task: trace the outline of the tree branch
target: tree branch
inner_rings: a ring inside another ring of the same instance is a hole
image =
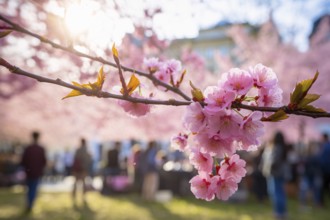
[[[329,117],[330,117],[330,113],[326,112],[314,112],[298,110],[291,110],[287,107],[289,106],[275,107],[267,107],[253,106],[247,105],[237,102],[233,102],[231,107],[233,108],[240,109],[245,109],[253,111],[270,112],[276,112],[280,110],[282,110],[286,113],[289,114],[306,116],[314,118]]]
[[[95,90],[78,87],[71,84],[67,83],[60,79],[52,79],[31,73],[23,70],[7,62],[7,61],[0,57],[0,66],[4,66],[5,67],[11,72],[15,74],[25,76],[36,80],[40,82],[49,83],[79,91],[85,95],[90,96],[95,96],[101,98],[108,98],[119,99],[128,101],[136,103],[150,104],[155,105],[168,105],[177,106],[188,105],[192,102],[188,101],[180,101],[172,99],[166,100],[162,100],[144,99],[127,96],[119,95],[107,92],[101,91],[96,92]]]
[[[0,14],[0,20],[1,20],[10,25],[11,25],[13,30],[26,34],[38,39],[42,42],[50,45],[55,48],[75,55],[81,57],[87,58],[91,60],[99,62],[105,65],[108,65],[113,67],[118,68],[116,64],[108,61],[104,59],[101,57],[95,57],[78,51],[71,47],[66,47],[56,43],[40,35],[33,33],[19,25],[9,20]],[[131,68],[121,65],[119,66],[125,71],[131,72],[147,78],[152,81],[155,85],[158,85],[163,87],[179,95],[185,99],[185,100],[189,101],[191,100],[189,96],[184,93],[178,88],[165,83],[159,80],[152,75],[148,73]]]
[[[52,79],[31,73],[23,70],[7,62],[7,61],[0,57],[0,66],[4,66],[10,71],[15,74],[22,75],[36,80],[42,82],[53,84],[64,87],[79,91],[85,95],[90,96],[95,96],[101,98],[110,98],[124,100],[136,103],[150,104],[155,105],[185,106],[190,105],[193,101],[179,101],[174,99],[164,100],[143,99],[130,96],[119,95],[106,92],[102,91],[95,91],[95,90],[78,87],[71,84],[67,83],[60,79]],[[330,113],[326,112],[315,112],[296,110],[289,110],[288,106],[276,107],[268,107],[252,106],[243,104],[239,102],[234,101],[231,106],[231,108],[236,109],[245,109],[253,111],[270,112],[277,112],[278,110],[282,110],[288,114],[306,116],[314,118],[319,118],[326,117],[330,118]],[[203,102],[202,105],[206,105]]]

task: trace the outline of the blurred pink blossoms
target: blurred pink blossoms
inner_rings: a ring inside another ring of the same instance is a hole
[[[217,86],[209,86],[203,91],[204,103],[194,102],[187,107],[184,117],[183,124],[186,130],[185,134],[189,134],[189,138],[182,139],[182,135],[172,138],[172,142],[176,142],[177,149],[186,151],[189,155],[190,162],[197,169],[198,174],[190,180],[191,186],[191,190],[197,198],[209,201],[216,197],[221,200],[227,200],[238,190],[238,184],[247,172],[245,168],[246,162],[235,153],[240,150],[251,151],[257,149],[260,143],[259,139],[264,133],[264,128],[261,118],[265,115],[262,112],[236,109],[231,109],[232,102],[237,102],[248,105],[257,106],[277,107],[281,105],[282,99],[282,91],[278,86],[278,82],[276,74],[269,68],[258,63],[255,67],[244,70],[236,68],[230,70],[226,73],[222,74]]]
[[[147,59],[144,59],[144,64],[148,69],[150,73],[154,75],[157,79],[163,82],[174,85],[177,85],[181,78],[182,72],[182,66],[180,61],[174,59],[163,61],[159,61],[158,58],[151,58]]]

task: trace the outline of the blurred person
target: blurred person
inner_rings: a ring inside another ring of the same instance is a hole
[[[72,168],[72,173],[75,178],[75,182],[74,182],[72,194],[73,200],[75,203],[76,199],[77,185],[80,183],[82,185],[83,191],[83,201],[86,202],[86,198],[85,197],[87,189],[86,184],[86,178],[88,175],[90,167],[91,161],[92,163],[91,156],[87,149],[86,141],[83,137],[81,140],[80,146],[76,151],[74,156],[74,160]]]
[[[110,149],[107,153],[107,160],[106,165],[104,170],[103,185],[102,193],[104,194],[108,194],[112,189],[111,188],[111,182],[113,177],[119,175],[121,171],[120,166],[119,153],[120,155],[121,142],[117,141],[114,143],[114,147]]]
[[[155,199],[155,195],[158,189],[159,182],[158,163],[157,158],[157,154],[158,150],[155,141],[150,141],[148,144],[147,148],[143,153],[141,160],[142,170],[144,178],[143,177],[142,193],[142,197],[147,200],[153,200]]]
[[[325,206],[325,196],[326,194],[330,195],[330,144],[328,134],[324,133],[322,136],[321,147],[320,156],[320,160],[322,172],[323,183],[321,195],[321,205],[324,206]]]
[[[261,165],[262,157],[264,150],[265,146],[263,145],[259,148],[260,149],[253,154],[252,163],[252,171],[251,175],[252,179],[252,191],[255,195],[258,201],[259,202],[263,202],[267,196],[267,184],[266,179],[262,173],[261,169]]]
[[[286,145],[284,137],[282,132],[278,131],[273,138],[272,142],[266,146],[262,158],[262,171],[267,180],[268,193],[273,204],[273,208],[274,214],[276,219],[285,219],[287,214],[287,202],[285,190],[284,188],[286,171],[287,167],[286,162]]]
[[[143,180],[143,173],[141,167],[141,154],[142,156],[141,146],[138,144],[134,144],[131,149],[131,154],[128,160],[128,174],[130,178],[131,182],[133,182],[133,190],[137,192],[141,193]]]
[[[46,165],[46,156],[45,151],[43,146],[39,145],[39,141],[40,133],[36,131],[32,133],[32,143],[25,148],[22,157],[21,164],[24,169],[26,174],[27,196],[27,204],[26,211],[27,213],[31,212],[37,195],[38,187],[41,178],[43,174],[43,171]]]
[[[301,177],[299,183],[299,199],[303,209],[306,209],[307,205],[307,197],[308,193],[312,193],[313,201],[314,205],[319,206],[321,205],[321,199],[322,177],[322,172],[320,160],[319,155],[319,150],[318,146],[315,142],[311,142],[307,147],[306,153],[302,156],[300,168],[300,173]]]
[[[109,150],[107,156],[107,163],[106,167],[107,169],[107,173],[111,176],[119,175],[120,173],[120,165],[119,156],[120,152],[121,144],[118,140],[117,142],[116,140],[114,148]]]

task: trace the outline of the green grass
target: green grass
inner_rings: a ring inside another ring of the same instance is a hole
[[[102,196],[97,192],[89,192],[87,196],[87,204],[79,201],[74,206],[69,193],[42,193],[39,196],[32,214],[28,216],[22,214],[24,205],[24,194],[22,189],[12,189],[10,190],[0,189],[0,219],[49,220],[67,220],[74,219],[99,220],[103,219],[116,220],[149,220],[153,219],[166,220],[204,220],[208,219],[249,220],[262,220],[273,219],[270,203],[262,204],[257,203],[251,199],[248,203],[225,203],[217,200],[212,202],[207,202],[191,198],[175,198],[169,202],[165,203],[148,202],[140,199],[138,195],[131,194],[127,195]],[[322,220],[330,219],[330,211],[329,207],[322,209],[312,209],[307,212],[299,212],[299,207],[296,201],[289,201],[289,219],[307,220],[309,219]]]

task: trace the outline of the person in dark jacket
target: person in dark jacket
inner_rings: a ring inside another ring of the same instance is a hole
[[[118,140],[115,144],[114,148],[109,150],[107,156],[107,168],[109,173],[107,173],[111,176],[119,175],[120,173],[120,167],[119,156],[120,152],[121,144]]]
[[[285,219],[287,214],[287,207],[286,202],[287,204],[286,194],[284,189],[285,179],[285,175],[287,170],[286,153],[287,144],[286,144],[283,133],[278,131],[275,135],[272,142],[265,149],[263,153],[262,160],[262,170],[263,174],[267,179],[268,193],[270,197],[273,204],[273,208],[274,214],[276,219]]]
[[[27,196],[27,207],[26,211],[31,212],[36,198],[38,186],[41,178],[43,174],[43,171],[46,165],[46,157],[44,147],[40,146],[38,142],[39,141],[40,133],[38,132],[32,132],[32,143],[26,147],[23,153],[22,157],[21,164],[24,169],[26,174]]]

